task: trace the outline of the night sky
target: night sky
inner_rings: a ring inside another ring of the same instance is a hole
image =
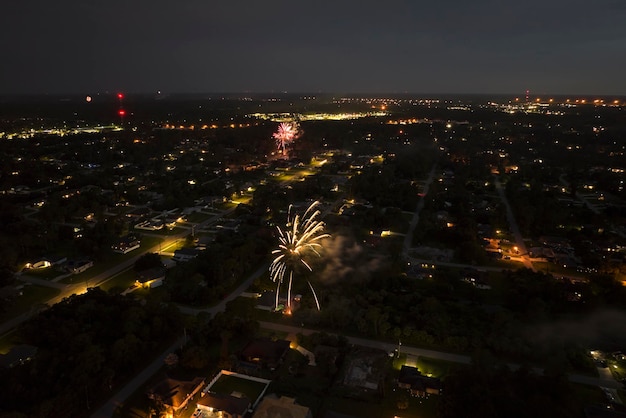
[[[128,92],[263,92],[412,93],[510,93],[522,95],[527,88],[534,94],[575,94],[626,95],[626,0],[442,0],[436,1],[402,0],[265,0],[108,0],[6,0],[0,7],[0,94]]]

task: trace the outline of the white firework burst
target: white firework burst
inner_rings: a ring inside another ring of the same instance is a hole
[[[313,256],[322,257],[319,251],[322,247],[320,241],[331,236],[323,232],[325,224],[317,218],[322,214],[316,208],[320,203],[316,201],[308,207],[303,216],[298,215],[292,216],[292,205],[290,205],[285,229],[277,228],[279,235],[279,247],[271,252],[275,257],[270,266],[270,278],[277,283],[276,294],[276,307],[278,307],[280,285],[288,274],[289,277],[288,296],[287,302],[289,311],[291,311],[291,289],[294,272],[299,268],[304,267],[312,272],[312,267],[307,260]],[[315,299],[318,310],[320,309],[319,301],[311,282],[307,281]]]

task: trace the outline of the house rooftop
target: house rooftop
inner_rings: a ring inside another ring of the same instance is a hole
[[[165,267],[156,267],[142,271],[137,274],[138,278],[137,279],[140,283],[144,283],[161,278],[165,277]]]
[[[169,378],[166,378],[154,387],[151,392],[155,395],[159,397],[164,404],[171,406],[176,410],[184,406],[189,400],[189,394],[193,393],[204,383],[204,379],[201,377],[197,377],[191,381],[181,381]]]

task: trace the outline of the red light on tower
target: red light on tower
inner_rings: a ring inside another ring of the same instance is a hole
[[[124,96],[123,93],[119,92],[121,93],[117,93],[117,97],[119,102],[119,108],[118,113],[120,120],[120,124],[122,124],[122,126],[124,122],[124,118],[126,114],[126,112],[123,108],[123,100]]]

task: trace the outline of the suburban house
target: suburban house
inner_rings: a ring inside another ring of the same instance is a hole
[[[150,269],[142,271],[137,274],[136,285],[143,287],[154,288],[162,285],[165,278],[166,272],[165,268],[161,267],[155,267]]]
[[[186,262],[197,257],[199,253],[199,250],[194,248],[180,248],[182,249],[175,250],[174,255],[171,259],[177,262]]]
[[[148,392],[148,398],[158,400],[173,414],[186,407],[191,399],[200,391],[206,380],[201,377],[197,377],[191,381],[183,381],[167,378],[159,383]]]
[[[211,243],[215,242],[215,236],[201,236],[196,239],[195,244],[197,249],[203,250],[209,247]]]
[[[44,268],[61,265],[67,261],[67,257],[63,256],[47,256],[33,262],[26,263],[25,268],[30,269],[37,269]]]
[[[214,228],[228,231],[237,232],[239,228],[240,222],[239,220],[235,219],[229,221],[216,224]]]
[[[239,355],[240,362],[262,366],[274,370],[281,364],[290,347],[290,342],[286,340],[257,339],[248,343],[242,350]]]
[[[260,404],[258,405],[252,418],[273,418],[277,417],[282,418],[312,418],[312,414],[309,408],[296,403],[294,398],[282,396],[279,399],[275,394],[271,394],[264,397]]]
[[[112,245],[112,250],[118,253],[125,254],[131,251],[140,247],[140,239],[134,234],[129,234],[120,238],[118,242]]]
[[[238,396],[217,394],[212,392],[208,392],[197,401],[197,408],[209,413],[219,413],[219,416],[226,418],[242,418],[248,411],[251,405],[251,401],[246,397],[242,395]]]
[[[94,265],[93,261],[89,260],[68,260],[65,265],[65,269],[69,272],[73,274],[78,274],[83,272],[90,268]]]
[[[133,219],[137,219],[148,216],[151,212],[151,210],[147,207],[137,207],[126,213],[126,217]]]
[[[425,396],[428,394],[441,394],[441,383],[440,379],[422,375],[417,368],[409,366],[403,365],[400,370],[400,374],[398,378],[398,388],[407,389],[413,396]]]

